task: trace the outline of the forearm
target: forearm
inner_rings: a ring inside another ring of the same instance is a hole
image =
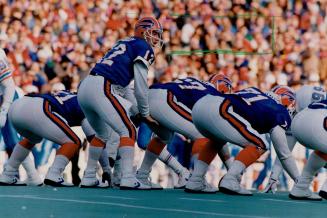
[[[8,104],[10,106],[14,99],[15,93],[15,84],[12,78],[10,77],[3,81],[2,81],[1,85],[3,85],[4,89],[3,97],[3,101],[2,106],[5,104]]]
[[[148,70],[144,64],[140,62],[136,62],[134,65],[134,74],[135,82],[134,87],[135,85],[135,96],[137,103],[139,112],[140,112],[143,117],[145,117],[149,116],[150,112],[149,113],[148,93],[147,74]]]
[[[299,177],[299,172],[294,159],[288,146],[286,137],[285,132],[281,127],[277,126],[271,132],[271,138],[276,151],[278,157],[283,167],[288,173],[295,182],[298,177]]]
[[[132,103],[131,110],[130,108],[131,116],[134,116],[138,114],[139,112],[136,99],[135,96],[134,85],[132,84],[131,83],[128,87],[128,88],[125,93],[124,97]]]
[[[283,170],[283,167],[279,159],[277,157],[274,163],[272,170],[271,175],[270,177],[275,180],[279,180],[278,179]],[[292,151],[296,143],[296,139],[295,138],[291,133],[292,132],[287,132],[286,139],[287,137],[287,143],[290,150],[291,151]]]

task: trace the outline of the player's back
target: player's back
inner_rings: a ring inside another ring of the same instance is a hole
[[[240,115],[244,118],[250,123],[252,127],[262,134],[267,133],[273,128],[278,125],[282,126],[285,130],[288,128],[291,122],[290,116],[286,108],[282,105],[278,103],[272,98],[256,88],[248,88],[237,92],[234,94],[228,94],[224,97],[229,100],[233,106],[233,111]]]
[[[160,84],[155,84],[150,87],[150,89],[165,89],[170,91],[175,97],[176,95],[177,100],[185,105],[189,108],[192,109],[194,105],[199,99],[208,94],[212,94],[219,95],[220,93],[209,83],[201,81],[191,77],[188,77],[184,79],[178,79],[172,82]]]
[[[52,111],[57,113],[64,118],[65,118],[70,126],[80,126],[82,121],[85,117],[78,103],[77,99],[77,95],[68,91],[61,91],[51,94],[29,94],[26,96],[39,97],[43,98],[49,101],[52,107],[51,108]]]
[[[91,71],[91,74],[97,74],[102,76],[109,80],[112,84],[116,84],[125,87],[129,84],[134,77],[134,71],[133,67],[135,61],[140,61],[144,63],[147,67],[153,63],[154,59],[154,55],[152,47],[147,43],[144,39],[135,37],[130,37],[125,39],[119,40],[113,47],[113,48],[106,53],[101,60],[98,61]]]
[[[327,107],[327,101],[326,99],[318,102],[314,102],[310,104],[309,104],[308,108],[313,109],[325,109],[326,111]]]

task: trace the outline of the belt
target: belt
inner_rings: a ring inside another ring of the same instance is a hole
[[[91,70],[90,75],[97,76],[102,76],[96,72],[92,71]]]

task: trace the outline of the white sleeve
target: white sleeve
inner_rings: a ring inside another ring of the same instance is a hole
[[[148,93],[147,74],[148,70],[144,63],[138,61],[134,63],[134,80],[135,96],[137,103],[138,109],[142,116],[144,117],[149,116],[150,112],[149,111],[148,97]]]
[[[291,153],[290,149],[289,149],[285,133],[285,130],[281,128],[283,127],[277,126],[270,131],[271,139],[272,141],[278,157],[283,167],[291,177],[294,181],[296,181],[300,174],[296,165],[295,160]]]
[[[13,79],[11,78],[13,77],[9,77],[1,82],[1,84],[3,87],[4,88],[3,93],[3,104],[0,106],[3,107],[10,106],[14,99],[15,93],[15,84]]]
[[[271,178],[275,179],[273,180],[278,180],[281,173],[283,169],[282,165],[279,159],[277,157],[272,168],[271,173]],[[291,151],[292,151],[297,141],[295,137],[291,134],[293,133],[287,131],[286,134],[288,135],[286,135],[288,146],[290,150]]]
[[[3,103],[0,108],[4,108],[9,109],[9,107],[13,101],[15,94],[15,85],[14,81],[12,77],[12,72],[10,68],[10,65],[7,59],[5,52],[1,49],[0,50],[0,83],[3,88]]]
[[[134,61],[134,63],[141,62],[146,66],[147,70],[148,70],[148,69],[151,64],[152,63],[148,63],[150,62],[148,61],[142,57],[141,56],[137,56]]]
[[[131,102],[132,104],[130,111],[132,116],[134,116],[139,113],[138,106],[137,108],[137,103],[134,92],[135,92],[134,89],[134,85],[132,84],[130,84],[127,89],[124,95],[124,99],[125,98]]]

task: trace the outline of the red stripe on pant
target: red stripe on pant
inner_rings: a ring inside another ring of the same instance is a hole
[[[225,119],[233,126],[234,126],[237,131],[244,137],[249,141],[253,143],[256,146],[260,147],[265,150],[266,148],[265,144],[262,140],[262,139],[256,136],[247,129],[246,125],[239,120],[231,114],[228,111],[228,109],[231,105],[230,101],[226,99],[226,101],[225,99],[221,105],[220,110],[220,112],[221,116]]]
[[[120,117],[125,125],[129,132],[129,137],[135,141],[136,139],[136,130],[134,126],[130,120],[124,108],[116,98],[111,92],[111,85],[110,81],[106,80],[105,83],[105,94],[106,96],[112,104],[118,113]]]
[[[170,92],[168,90],[167,97],[167,102],[170,107],[178,114],[187,120],[191,122],[193,122],[192,119],[192,115],[187,111],[174,102],[174,95]]]
[[[48,101],[46,100],[44,100],[44,111],[47,117],[59,127],[72,141],[79,146],[81,146],[81,142],[78,136],[72,131],[71,127],[64,122],[61,118],[51,112],[50,105]]]

